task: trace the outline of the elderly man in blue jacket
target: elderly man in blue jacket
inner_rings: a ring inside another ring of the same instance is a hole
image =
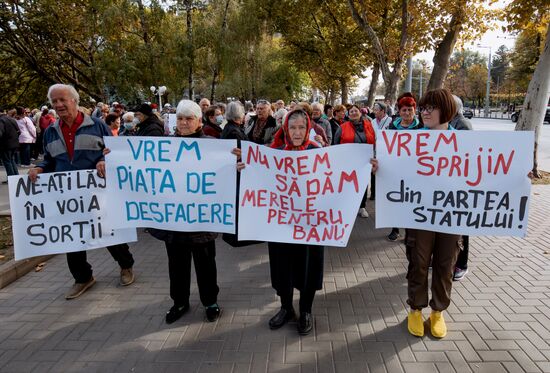
[[[44,144],[44,160],[29,171],[29,176],[32,181],[36,181],[38,174],[45,172],[55,172],[92,169],[96,168],[101,177],[105,173],[105,165],[103,151],[104,145],[103,136],[111,136],[111,131],[99,118],[91,117],[80,111],[78,107],[79,95],[73,86],[61,84],[55,84],[48,89],[48,99],[60,118],[45,131],[43,140]],[[75,299],[95,284],[91,266],[87,261],[86,251],[66,253],[69,269],[75,280],[74,284],[66,295],[66,299]],[[127,244],[120,244],[107,247],[113,258],[117,261],[121,268],[120,284],[124,286],[129,285],[134,282],[133,266],[134,260]]]

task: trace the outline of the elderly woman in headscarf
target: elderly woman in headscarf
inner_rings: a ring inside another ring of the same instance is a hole
[[[316,290],[322,289],[323,271],[324,247],[312,245],[284,243],[269,242],[268,246],[272,287],[276,290],[281,302],[281,307],[277,314],[269,320],[270,329],[277,329],[296,317],[293,305],[293,292],[295,287],[300,291],[299,310],[300,311],[297,328],[299,334],[304,335],[308,334],[313,328],[312,306]],[[287,115],[283,126],[284,134],[284,144],[276,148],[287,151],[302,151],[317,148],[316,144],[310,141],[309,136],[311,125],[310,119],[306,112],[300,109],[291,112]]]

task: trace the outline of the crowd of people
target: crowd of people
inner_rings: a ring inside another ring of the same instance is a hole
[[[395,107],[385,102],[377,102],[370,108],[353,104],[335,105],[293,101],[288,104],[281,100],[271,103],[266,100],[242,103],[238,101],[213,104],[205,98],[197,102],[182,99],[175,108],[167,104],[160,109],[153,104],[143,103],[129,110],[123,105],[115,102],[110,105],[99,103],[91,110],[79,106],[79,94],[71,85],[56,84],[50,87],[47,95],[52,108],[44,107],[40,110],[16,109],[0,115],[1,158],[8,175],[17,175],[17,164],[29,168],[29,176],[34,182],[40,173],[96,168],[101,177],[105,172],[105,156],[108,152],[103,143],[104,136],[164,136],[230,139],[249,141],[285,151],[305,151],[309,149],[352,143],[374,146],[377,130],[451,130],[472,129],[471,124],[462,115],[462,102],[445,89],[429,90],[419,101],[410,93],[404,93],[397,100]],[[468,237],[414,229],[405,229],[404,238],[408,263],[408,303],[411,308],[408,317],[408,331],[415,336],[424,336],[423,308],[431,307],[430,322],[432,336],[442,338],[447,334],[443,314],[450,304],[452,281],[461,279],[467,274]],[[216,300],[219,290],[216,265],[216,232],[179,232],[148,228],[149,233],[166,244],[171,296],[173,304],[164,317],[167,324],[173,323],[189,310],[191,262],[194,262],[200,299],[205,309],[205,319],[211,322],[217,320],[222,311]],[[297,318],[297,330],[302,335],[310,333],[314,324],[312,308],[316,291],[322,289],[323,279],[324,247],[311,245],[268,242],[271,282],[280,300],[280,309],[268,322],[270,329],[277,329]],[[77,298],[94,285],[95,279],[85,251],[67,254],[68,267],[75,281],[65,299]],[[107,248],[120,267],[120,284],[126,286],[134,283],[133,257],[126,243]],[[370,184],[370,199],[375,200],[375,173],[385,165],[372,158],[373,172]],[[365,203],[369,194],[366,189],[357,211],[360,217],[369,218]],[[395,227],[386,237],[394,242],[400,238],[400,227]],[[237,174],[245,167],[240,161],[241,152],[238,146],[233,152],[237,159]],[[293,307],[294,288],[300,292],[298,316]],[[170,128],[169,113],[176,116],[176,128]],[[428,273],[432,267],[431,301],[429,297]]]

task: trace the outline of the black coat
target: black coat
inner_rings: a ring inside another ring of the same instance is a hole
[[[6,115],[2,115],[0,118],[0,149],[5,150],[14,150],[19,148],[19,137],[20,131],[17,122],[12,118]]]
[[[146,118],[143,122],[139,123],[136,127],[136,136],[155,136],[157,137],[164,136],[164,126],[159,118],[154,114],[152,114]]]
[[[243,127],[239,125],[232,121],[228,121],[225,126],[221,134],[221,139],[235,139],[243,141],[244,140],[248,140]]]
[[[301,291],[311,292],[322,289],[324,265],[324,246],[268,242],[270,270],[272,286],[277,292],[279,296],[283,295],[288,288],[295,288]]]
[[[196,245],[204,245],[213,241],[217,238],[218,234],[214,232],[184,232],[165,230],[153,228],[148,228],[149,233],[154,237],[168,244]],[[203,134],[202,130],[200,130],[192,135],[184,136],[180,136],[176,135],[175,137],[205,138],[212,138]],[[157,135],[148,135],[152,137]]]

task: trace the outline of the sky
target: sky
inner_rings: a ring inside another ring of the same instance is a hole
[[[491,46],[493,55],[500,45],[504,45],[511,49],[513,48],[515,41],[514,36],[501,30],[501,26],[505,24],[502,22],[498,22],[497,25],[498,29],[488,31],[479,39],[471,43],[469,43],[464,46],[466,49],[477,50],[482,54],[487,56],[489,53],[489,49],[478,47],[478,45],[483,46]],[[368,89],[370,82],[370,70],[365,73],[366,78],[360,79],[357,87],[352,94],[353,96],[362,95]],[[426,52],[420,53],[414,56],[412,60],[425,60],[428,64],[428,66],[433,66],[432,60],[434,55],[434,51],[428,51]],[[503,8],[509,1],[499,0],[489,8]],[[381,81],[381,77],[378,79]]]

